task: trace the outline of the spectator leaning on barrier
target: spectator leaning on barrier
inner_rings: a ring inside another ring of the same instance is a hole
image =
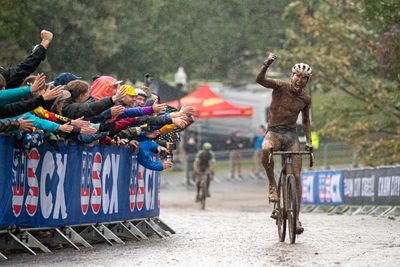
[[[51,42],[53,38],[53,34],[50,32],[42,29],[41,34],[41,38],[42,40],[40,44],[35,46],[31,54],[21,63],[17,67],[13,68],[7,69],[0,67],[0,73],[5,79],[6,83],[5,88],[15,88],[19,86],[23,81],[26,77],[35,72],[40,63],[46,58],[46,51]]]
[[[44,74],[32,75],[34,71],[46,56],[46,50],[53,38],[53,33],[43,30],[41,33],[42,43],[34,48],[31,55],[15,68],[8,69],[0,68],[0,132],[10,134],[16,137],[18,142],[25,150],[48,142],[57,149],[59,143],[65,140],[80,143],[89,143],[100,139],[101,144],[128,145],[133,146],[138,154],[138,161],[147,168],[158,171],[173,167],[171,160],[153,161],[150,153],[160,153],[164,156],[169,152],[165,147],[172,151],[175,143],[180,140],[179,133],[188,127],[194,120],[192,116],[194,112],[193,107],[184,107],[179,111],[160,103],[159,96],[150,92],[151,75],[145,75],[145,84],[139,89],[135,89],[131,86],[125,85],[119,88],[121,82],[110,76],[101,76],[94,78],[91,86],[76,75],[69,72],[63,72],[57,75],[52,82],[46,84],[46,78]],[[131,126],[136,126],[140,135],[121,138],[122,130]],[[152,99],[146,103],[151,93]],[[10,87],[16,87],[13,89],[3,90]]]
[[[125,94],[125,90],[118,90],[116,94],[112,96],[108,96],[96,101],[89,103],[85,103],[89,97],[89,85],[87,82],[80,80],[74,80],[67,84],[64,89],[68,90],[71,94],[71,98],[66,100],[62,110],[63,114],[68,117],[72,119],[76,119],[84,116],[84,118],[94,116],[114,106],[114,103],[121,100]]]
[[[35,80],[35,81],[31,87],[26,87],[13,89],[3,90],[0,91],[0,118],[4,118],[17,116],[23,113],[28,112],[42,105],[47,101],[56,97],[60,94],[61,89],[54,92],[48,92],[42,95],[34,95],[43,90],[45,82],[45,76],[41,74]],[[34,96],[30,98],[25,100],[19,100],[28,96]]]
[[[140,144],[138,156],[138,162],[143,166],[151,170],[161,171],[173,167],[173,165],[172,161],[168,160],[164,160],[163,162],[152,161],[150,152],[155,153],[168,153],[167,149],[150,140],[147,140],[140,142]]]
[[[64,101],[70,97],[70,93],[66,90],[62,90],[62,94],[55,99],[54,100],[46,101],[43,106],[40,106],[31,111],[32,114],[43,119],[47,119],[47,120],[61,124],[70,123],[71,125],[81,129],[77,129],[77,132],[88,134],[92,134],[96,132],[96,130],[90,127],[90,122],[86,121],[81,118],[73,120],[63,116],[62,115],[61,111]],[[25,86],[29,83],[33,83],[37,76],[31,75],[26,78],[21,86]]]
[[[90,92],[90,97],[89,101],[97,101],[102,99],[106,97],[109,97],[115,95],[122,81],[118,81],[114,78],[110,76],[102,76],[100,77],[94,81],[90,87],[89,94]]]
[[[137,94],[136,98],[136,102],[137,106],[141,107],[145,106],[148,96],[147,95],[142,89],[138,88],[136,89],[135,90],[136,94]]]

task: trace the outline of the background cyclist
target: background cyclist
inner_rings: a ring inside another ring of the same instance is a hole
[[[203,144],[203,150],[200,150],[197,154],[194,163],[194,172],[196,184],[196,202],[200,201],[199,197],[200,189],[201,177],[205,174],[207,175],[207,179],[206,183],[207,187],[207,197],[210,197],[209,188],[211,179],[214,174],[215,162],[215,157],[214,152],[210,149],[212,149],[212,145],[207,142]]]

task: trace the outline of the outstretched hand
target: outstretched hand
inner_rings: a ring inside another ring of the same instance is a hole
[[[163,168],[163,170],[170,168],[174,167],[173,166],[173,162],[171,161],[166,161],[168,160],[162,162]]]
[[[36,77],[31,87],[31,93],[34,94],[35,94],[41,91],[45,88],[45,81],[46,77],[43,73],[39,73]]]
[[[113,97],[112,95],[112,100],[114,103],[118,101],[122,100],[122,99],[125,95],[126,87],[120,87],[117,91],[115,95]]]
[[[19,125],[19,129],[23,131],[28,131],[32,130],[33,126],[34,128],[33,122],[35,121],[31,120],[25,120],[25,115],[21,116],[18,120]]]
[[[154,103],[152,106],[153,111],[156,115],[157,114],[165,113],[167,106],[166,104],[158,104]]]
[[[51,88],[50,84],[47,89],[43,95],[42,96],[45,102],[46,101],[52,100],[56,98],[62,94],[62,87],[61,85],[56,87],[52,89]]]
[[[85,120],[84,121],[84,116],[83,116],[79,118],[71,121],[71,125],[81,128],[90,127],[90,122]]]
[[[182,106],[181,110],[179,110],[187,115],[195,115],[193,114],[197,111],[196,110],[193,106],[184,106],[186,105]]]
[[[117,105],[112,107],[111,108],[111,115],[112,117],[117,116],[123,113],[124,113],[125,107],[121,105]]]

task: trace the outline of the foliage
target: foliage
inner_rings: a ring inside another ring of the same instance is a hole
[[[394,19],[398,14],[400,5],[398,1],[353,1],[347,0],[325,1],[309,1],[294,1],[287,7],[285,13],[286,17],[291,19],[296,18],[297,26],[287,29],[287,46],[290,51],[289,55],[285,55],[285,66],[289,67],[288,62],[304,60],[311,64],[314,70],[314,75],[312,81],[312,89],[326,91],[344,91],[357,104],[346,106],[343,110],[342,105],[332,105],[326,108],[332,114],[337,114],[337,117],[326,123],[322,130],[323,135],[342,139],[359,149],[359,154],[364,163],[370,165],[400,163],[400,102],[398,73],[399,69],[399,46],[400,40],[398,20]],[[387,6],[394,7],[388,11]]]
[[[0,34],[3,49],[14,52],[0,54],[1,65],[9,66],[20,61],[38,40],[40,30],[44,28],[54,32],[55,38],[48,52],[48,64],[43,69],[51,76],[63,71],[74,72],[87,79],[96,74],[114,74],[120,78],[132,80],[141,79],[144,73],[149,72],[160,76],[175,72],[180,65],[184,66],[191,79],[219,79],[228,77],[238,79],[248,75],[255,75],[245,71],[251,59],[260,62],[259,55],[265,56],[265,51],[280,47],[284,36],[284,28],[277,27],[283,23],[281,17],[284,8],[289,1],[257,0],[206,1],[184,0],[150,0],[146,1],[132,0],[99,1],[91,0],[81,1],[73,0],[55,1],[57,0],[24,1],[0,0],[2,5],[0,12],[1,23]]]

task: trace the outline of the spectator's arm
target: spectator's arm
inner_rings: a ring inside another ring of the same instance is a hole
[[[176,127],[176,125],[174,124],[170,124],[163,126],[159,131],[160,135],[162,135],[172,132]]]
[[[30,55],[22,62],[15,68],[8,69],[6,70],[4,69],[0,72],[4,77],[6,81],[6,89],[11,88],[16,88],[20,86],[20,85],[26,77],[35,72],[40,63],[46,58],[46,49],[41,45],[37,45],[34,49]]]
[[[31,92],[30,87],[23,87],[21,88],[16,88],[4,90],[0,90],[0,106],[13,103],[21,100],[21,98],[31,95]]]
[[[93,123],[101,123],[106,121],[112,117],[111,113],[111,109],[107,109],[99,114],[87,118],[85,119]]]
[[[51,132],[55,132],[59,129],[60,125],[60,124],[55,123],[44,119],[42,119],[30,113],[25,113],[25,119],[32,120],[33,120],[33,126],[37,128],[43,129],[43,130]]]
[[[20,129],[19,128],[19,122],[16,120],[8,119],[4,119],[6,120],[0,120],[0,132],[8,132],[12,131]]]
[[[144,167],[148,169],[158,171],[162,171],[164,168],[161,162],[152,161],[148,150],[143,147],[142,148],[142,144],[139,149],[138,159],[138,163],[142,165]]]
[[[153,110],[151,106],[147,107],[143,107],[126,108],[122,114],[118,116],[119,119],[126,118],[138,117],[144,115],[151,115],[153,112]]]
[[[24,113],[32,110],[39,106],[40,106],[44,104],[44,100],[42,96],[36,96],[38,97],[31,98],[27,100],[21,101],[3,106],[0,106],[0,118],[3,118],[14,117]]]

